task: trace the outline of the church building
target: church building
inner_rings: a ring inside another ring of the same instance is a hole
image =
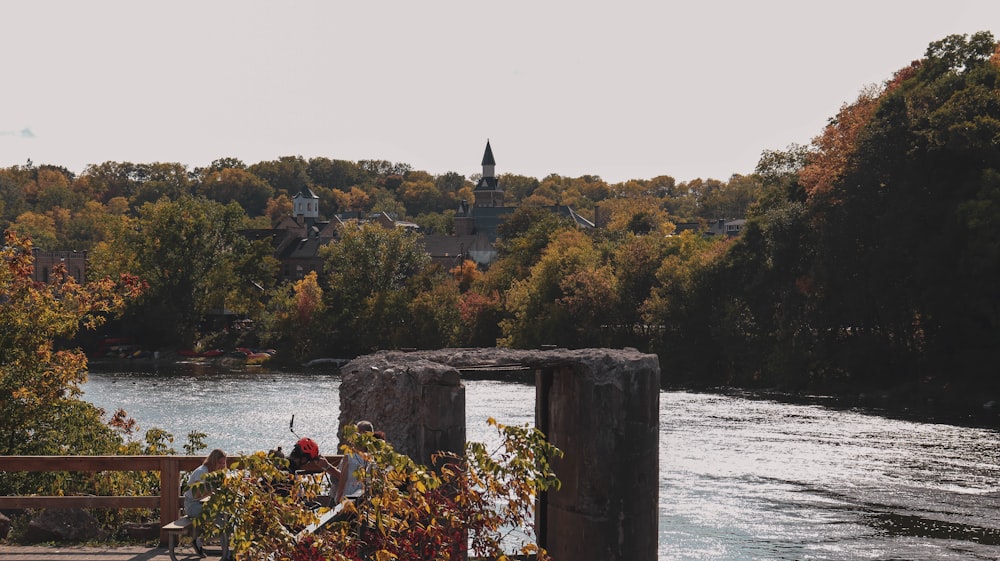
[[[482,161],[482,175],[474,189],[474,200],[471,205],[466,200],[460,203],[454,218],[455,235],[426,235],[422,241],[434,261],[446,266],[454,266],[466,259],[472,260],[481,266],[487,266],[498,258],[494,245],[497,238],[497,229],[506,217],[517,210],[512,206],[505,206],[504,189],[495,172],[496,164],[491,145],[488,139]],[[590,229],[596,227],[593,223],[577,214],[573,209],[567,206],[547,207],[553,211],[573,219],[578,227]]]

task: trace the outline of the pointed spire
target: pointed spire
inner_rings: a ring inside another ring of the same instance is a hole
[[[482,175],[474,189],[475,195],[474,207],[478,207],[491,206],[489,207],[503,206],[503,190],[500,186],[495,174],[495,162],[491,146],[488,139],[482,162]]]
[[[491,166],[495,166],[495,162],[491,147],[488,139],[485,150],[482,163],[483,166],[489,165]]]

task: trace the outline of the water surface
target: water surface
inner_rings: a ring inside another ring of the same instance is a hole
[[[1000,558],[1000,436],[995,430],[896,420],[859,412],[722,395],[667,391],[660,393],[659,559],[664,560],[952,560]],[[262,369],[222,370],[187,367],[156,372],[93,372],[84,388],[86,399],[110,411],[122,406],[146,428],[160,427],[175,435],[177,450],[189,431],[207,432],[206,444],[233,452],[250,452],[291,445],[295,438],[287,427],[294,412],[296,433],[316,439],[324,452],[334,452],[337,441],[339,375],[332,373],[278,372]],[[466,380],[467,438],[488,443],[496,441],[485,420],[491,416],[506,424],[533,423],[535,390],[531,385],[485,380]]]

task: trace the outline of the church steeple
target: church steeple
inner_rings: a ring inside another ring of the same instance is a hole
[[[488,139],[482,162],[483,173],[474,190],[475,199],[474,204],[475,207],[492,207],[503,206],[504,198],[504,193],[495,175],[495,161],[489,140]]]
[[[489,140],[488,139],[482,162],[483,170],[482,177],[495,177],[495,162]]]

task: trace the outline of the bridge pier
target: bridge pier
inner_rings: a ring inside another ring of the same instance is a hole
[[[429,466],[430,454],[438,450],[461,452],[465,442],[465,397],[459,371],[517,367],[534,370],[536,384],[536,424],[565,455],[553,464],[563,488],[540,498],[536,513],[536,532],[539,544],[555,559],[594,560],[656,560],[658,544],[659,434],[659,367],[657,357],[630,349],[600,349],[524,351],[505,349],[445,349],[433,351],[383,352],[356,359],[342,369],[344,376],[341,387],[341,424],[367,418],[385,433],[396,449]]]

